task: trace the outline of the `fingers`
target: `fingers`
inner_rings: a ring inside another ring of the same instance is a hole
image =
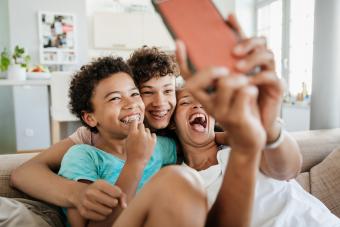
[[[263,49],[267,49],[267,43],[266,38],[262,37],[255,37],[251,38],[245,39],[239,42],[235,47],[233,51],[233,54],[238,57],[243,57],[248,54],[256,50]]]
[[[262,70],[268,70],[275,71],[275,62],[274,55],[271,51],[267,50],[263,50],[265,51],[255,51],[238,61],[236,65],[237,70],[243,73],[246,73],[258,66],[260,66]]]
[[[186,87],[192,94],[205,108],[210,109],[212,105],[212,99],[211,101],[213,95],[207,93],[207,88],[212,86],[215,87],[218,78],[220,78],[225,77],[229,75],[229,71],[227,68],[221,67],[215,67],[217,68],[206,69],[201,71],[191,78],[186,80]]]
[[[246,76],[240,75],[236,76],[234,76],[223,78],[221,78],[218,82],[217,90],[216,95],[217,99],[214,105],[221,108],[221,112],[225,113],[226,115],[229,111],[230,106],[231,108],[231,102],[233,101],[235,94],[239,90],[249,84],[249,80]]]
[[[256,114],[257,116],[257,107],[256,102],[258,95],[258,89],[254,86],[247,86],[239,90],[235,98],[232,108],[233,112],[238,114],[239,115],[245,116],[249,114]]]
[[[176,43],[176,57],[179,67],[181,75],[184,79],[187,79],[191,77],[192,75],[188,66],[187,61],[187,55],[185,45],[181,40],[177,40]]]
[[[97,213],[98,214],[102,215],[107,216],[112,212],[112,208],[111,208],[107,206],[102,205],[103,203],[103,201],[100,203],[87,200],[85,200],[82,204],[87,211],[93,211]],[[116,207],[118,204],[118,200],[116,199],[115,198],[116,202]]]
[[[127,195],[124,193],[121,194],[123,195],[119,198],[119,202],[122,208],[126,208],[127,206]]]
[[[245,39],[246,37],[246,36],[241,27],[235,15],[233,14],[229,14],[228,18],[227,19],[227,20],[232,28],[238,33],[241,39]]]
[[[132,121],[129,125],[129,135],[131,132],[135,132],[138,131],[138,121],[136,120],[134,121]]]
[[[85,218],[86,219],[97,221],[102,221],[106,219],[107,217],[107,215],[103,215],[98,213],[98,212],[91,210],[85,209],[87,208],[81,207],[83,208],[79,208],[78,210],[81,216]]]
[[[250,78],[249,79],[251,84],[255,85],[256,86],[269,86],[276,89],[271,89],[272,92],[271,96],[278,95],[283,95],[283,93],[285,88],[284,83],[281,79],[277,77],[276,73],[272,71],[264,71]]]

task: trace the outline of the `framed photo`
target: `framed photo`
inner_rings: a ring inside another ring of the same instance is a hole
[[[56,64],[60,65],[69,64],[77,64],[76,43],[76,36],[75,19],[75,15],[71,14],[60,13],[46,12],[39,12],[38,16],[39,36],[40,58],[40,64]]]

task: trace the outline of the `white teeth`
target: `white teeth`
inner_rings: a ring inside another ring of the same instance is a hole
[[[120,120],[124,123],[127,124],[128,124],[134,121],[140,121],[141,117],[140,114],[134,114],[136,115],[131,115],[126,117]]]
[[[200,118],[204,119],[205,122],[206,118],[204,114],[198,113],[196,114],[194,114],[190,117],[189,122],[192,123],[196,118]]]
[[[165,116],[168,112],[169,111],[150,111],[151,114],[157,116],[157,117],[161,117]]]

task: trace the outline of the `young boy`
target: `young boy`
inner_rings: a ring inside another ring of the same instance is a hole
[[[119,187],[126,194],[128,203],[150,178],[164,166],[176,163],[176,145],[173,140],[163,137],[158,137],[148,129],[144,127],[143,121],[144,117],[144,104],[140,96],[138,88],[135,86],[129,66],[120,58],[104,57],[82,67],[80,71],[76,73],[71,82],[70,89],[70,106],[72,111],[90,131],[99,135],[95,147],[83,144],[74,146],[65,154],[58,174],[69,179],[90,184],[98,180],[104,180]],[[85,226],[86,222],[75,208],[68,208],[68,217],[72,226]],[[114,209],[111,215],[113,220],[119,213],[121,209]]]

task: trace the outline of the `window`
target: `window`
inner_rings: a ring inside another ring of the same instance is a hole
[[[284,77],[288,83],[289,92],[294,95],[302,91],[303,82],[310,94],[311,89],[312,77],[313,43],[314,15],[314,0],[257,0],[256,4],[257,22],[257,35],[266,37],[268,42],[269,47],[274,51],[278,75]]]

